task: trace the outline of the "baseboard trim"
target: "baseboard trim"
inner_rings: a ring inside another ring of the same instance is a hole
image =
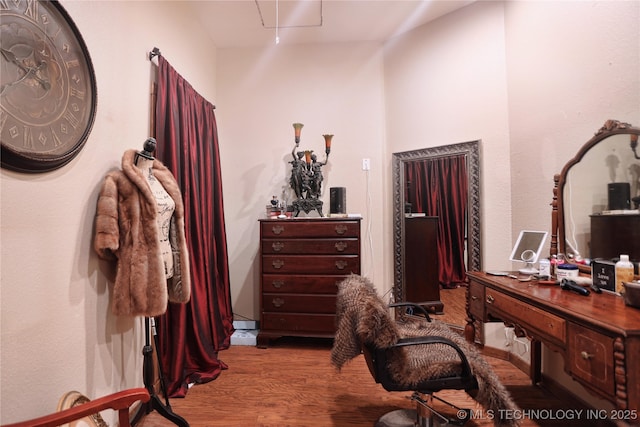
[[[593,405],[586,401],[581,398],[554,379],[542,373],[541,378],[541,382],[540,386],[556,396],[563,396],[563,398],[571,398],[574,402],[587,408],[594,409]]]
[[[530,371],[530,364],[524,360],[514,355],[511,352],[501,349],[494,348],[492,347],[485,346],[481,348],[481,353],[486,356],[492,357],[503,360],[508,361],[512,364],[518,369],[525,374],[529,375]]]
[[[594,409],[593,405],[578,396],[554,379],[542,372],[541,377],[541,382],[537,385],[555,396],[561,397],[564,399],[572,400],[576,404],[588,408]],[[479,349],[483,355],[507,361],[513,364],[519,370],[528,375],[530,374],[530,364],[520,358],[505,350],[484,346]]]

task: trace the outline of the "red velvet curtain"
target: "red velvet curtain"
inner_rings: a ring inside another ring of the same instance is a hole
[[[406,189],[405,200],[412,204],[412,213],[424,213],[428,216],[438,216],[438,255],[440,267],[439,280],[442,286],[446,288],[456,287],[460,283],[466,281],[465,252],[468,194],[468,181],[465,155],[429,159],[407,162],[405,166],[405,175]]]
[[[155,118],[157,147],[156,155],[173,173],[182,190],[185,208],[185,230],[190,259],[191,277],[191,301],[186,304],[170,304],[166,313],[158,319],[159,354],[163,369],[168,396],[173,397],[185,397],[189,383],[203,383],[215,379],[226,366],[218,357],[218,351],[228,348],[233,330],[233,318],[230,295],[229,274],[219,151],[214,106],[195,91],[163,57],[159,55],[158,83]]]

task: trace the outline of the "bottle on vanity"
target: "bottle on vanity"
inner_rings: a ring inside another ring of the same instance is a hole
[[[549,279],[551,278],[551,263],[549,259],[547,258],[541,258],[539,262],[539,276],[542,277]]]
[[[634,268],[633,264],[629,260],[629,256],[625,254],[621,254],[619,261],[615,265],[615,290],[617,293],[624,294],[624,289],[623,282],[630,282],[633,280],[634,272]]]

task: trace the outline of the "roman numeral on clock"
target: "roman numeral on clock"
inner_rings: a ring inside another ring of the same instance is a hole
[[[79,123],[79,120],[68,110],[66,110],[64,115],[63,116],[69,123],[74,129],[78,127]]]
[[[36,0],[27,0],[26,3],[26,8],[24,14],[26,16],[32,20],[33,22],[38,23],[39,19],[38,12],[38,1]]]
[[[83,100],[85,96],[85,92],[74,88],[70,88],[70,95],[75,97],[81,100]]]

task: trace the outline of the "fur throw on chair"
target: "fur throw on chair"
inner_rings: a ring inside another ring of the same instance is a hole
[[[331,362],[338,370],[349,361],[359,355],[364,344],[370,344],[377,348],[387,348],[402,338],[432,335],[444,337],[456,343],[465,354],[479,387],[476,393],[468,392],[475,400],[493,413],[495,426],[518,426],[520,421],[513,419],[499,419],[504,410],[514,411],[519,409],[490,366],[475,347],[466,342],[464,338],[439,321],[427,322],[420,318],[405,316],[396,321],[393,320],[386,305],[378,295],[372,283],[367,279],[357,275],[352,275],[339,284],[337,303],[337,328],[333,347],[331,353]],[[403,347],[394,349],[397,353],[390,357],[389,370],[393,380],[410,388],[426,378],[435,378],[454,375],[460,372],[459,356],[452,347],[442,344],[430,344]]]

